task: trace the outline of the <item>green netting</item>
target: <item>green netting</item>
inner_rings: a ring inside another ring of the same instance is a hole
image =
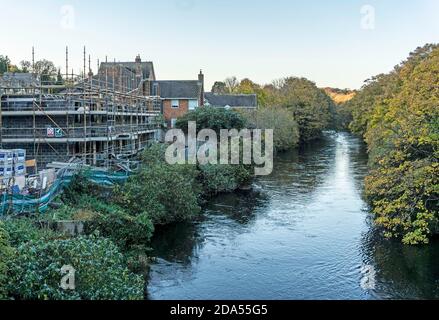
[[[67,176],[63,176],[59,178],[42,194],[38,196],[22,195],[19,194],[9,195],[5,193],[1,195],[0,212],[0,216],[1,216],[9,212],[14,214],[33,213],[43,213],[48,209],[49,205],[53,200],[71,181],[72,175]],[[112,172],[107,172],[96,170],[87,170],[84,175],[91,181],[100,185],[110,186],[125,182],[129,176],[128,173]]]

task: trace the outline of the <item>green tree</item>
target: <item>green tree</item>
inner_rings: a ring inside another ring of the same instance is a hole
[[[246,127],[246,120],[242,115],[235,111],[222,108],[210,107],[202,107],[204,108],[199,108],[194,111],[188,113],[179,119],[177,120],[176,127],[186,132],[188,128],[188,122],[195,121],[197,125],[197,130],[208,129],[214,130],[219,134],[221,129],[235,129],[239,130]]]
[[[299,126],[300,138],[302,142],[306,142],[312,140],[321,136],[321,132],[329,127],[331,120],[331,109],[333,105],[333,101],[323,90],[318,88],[314,83],[304,78],[289,77],[275,81],[272,87],[267,88],[274,97],[273,101],[278,104],[271,104],[287,108],[292,111],[295,120]]]
[[[227,92],[227,88],[225,82],[216,81],[211,89],[212,93],[219,94],[226,94]]]
[[[8,68],[11,62],[8,56],[6,56],[0,55],[0,74],[2,74],[9,71]]]
[[[242,112],[246,118],[251,127],[262,129],[274,129],[274,144],[275,150],[281,152],[297,147],[300,139],[298,125],[294,118],[292,111],[285,108],[277,107],[266,108],[262,107],[257,110],[247,111]]]
[[[439,96],[439,46],[427,45],[412,53],[408,59],[398,66],[389,75],[381,75],[371,80],[349,104],[352,109],[353,120],[351,127],[355,132],[363,134],[368,144],[370,157],[370,173],[366,180],[366,194],[376,216],[376,223],[382,227],[386,236],[402,238],[403,242],[407,244],[428,243],[430,237],[438,231],[439,171],[439,110],[438,106]]]

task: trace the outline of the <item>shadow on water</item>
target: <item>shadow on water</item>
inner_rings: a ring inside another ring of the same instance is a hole
[[[153,253],[158,260],[152,264],[148,285],[149,298],[154,299],[341,299],[438,298],[439,260],[439,247],[437,243],[427,247],[405,247],[398,243],[383,240],[373,228],[371,216],[362,197],[364,177],[367,173],[367,158],[365,146],[360,139],[349,134],[327,132],[322,140],[308,145],[299,150],[276,155],[273,175],[255,179],[253,191],[222,195],[212,200],[205,209],[200,221],[169,226],[157,230],[152,243]]]
[[[439,242],[435,241],[427,246],[405,246],[396,240],[385,240],[378,231],[372,225],[370,231],[366,233],[363,239],[362,250],[365,263],[374,267],[376,273],[375,278],[375,288],[370,292],[373,299],[439,299]]]

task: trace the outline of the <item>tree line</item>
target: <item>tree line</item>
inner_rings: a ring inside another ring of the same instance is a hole
[[[366,179],[365,193],[375,215],[376,224],[383,229],[386,238],[400,238],[406,244],[425,244],[439,232],[438,218],[439,200],[439,53],[439,45],[428,44],[418,48],[404,61],[387,74],[381,74],[369,79],[355,97],[340,108],[340,113],[344,123],[355,133],[363,136],[368,145],[370,173]]]
[[[326,93],[323,89],[317,87],[315,83],[305,78],[289,77],[276,80],[269,84],[265,85],[260,85],[247,78],[240,81],[235,77],[231,77],[223,81],[215,82],[212,88],[212,93],[223,94],[257,94],[259,110],[251,112],[246,112],[246,116],[251,123],[257,127],[263,129],[274,128],[277,149],[281,151],[318,138],[321,136],[323,130],[335,128],[336,107],[334,102]]]
[[[0,76],[7,72],[12,73],[32,73],[36,74],[40,78],[43,83],[48,84],[56,84],[60,85],[64,83],[64,80],[60,68],[56,68],[54,62],[44,59],[36,61],[33,63],[29,61],[25,60],[21,61],[18,65],[12,63],[9,57],[4,55],[0,55]]]

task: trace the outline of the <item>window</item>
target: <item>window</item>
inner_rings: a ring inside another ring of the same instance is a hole
[[[178,100],[172,100],[171,103],[171,107],[174,108],[179,108],[180,106],[180,101]]]
[[[171,128],[175,128],[175,127],[177,120],[178,119],[174,118],[172,119],[171,120]]]
[[[199,105],[198,100],[189,100],[189,110],[194,110],[199,107]]]

